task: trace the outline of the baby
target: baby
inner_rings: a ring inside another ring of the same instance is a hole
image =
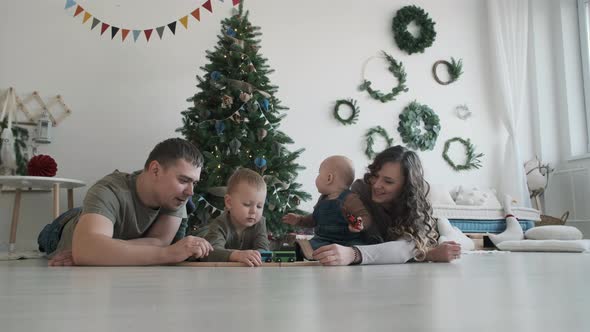
[[[225,206],[225,211],[210,224],[209,230],[205,238],[215,249],[203,260],[222,262],[242,262],[249,266],[260,266],[262,262],[261,255],[258,250],[269,250],[270,245],[268,240],[265,219],[262,215],[266,197],[266,184],[259,174],[249,169],[241,168],[233,173],[227,184],[227,192],[224,198]]]
[[[371,223],[370,215],[357,195],[349,190],[355,175],[354,167],[351,160],[343,156],[330,156],[322,162],[315,182],[318,191],[321,195],[311,215],[303,216],[291,213],[284,216],[282,220],[288,224],[304,227],[314,227],[315,236],[309,242],[313,250],[329,244],[338,244],[348,246],[365,244],[361,239],[361,231]],[[302,245],[302,249],[309,260],[310,256]]]

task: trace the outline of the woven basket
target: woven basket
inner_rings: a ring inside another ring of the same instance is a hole
[[[569,216],[569,211],[566,211],[562,216],[561,218],[558,218],[546,215],[540,215],[541,221],[536,223],[535,226],[559,225],[564,225],[566,222]]]

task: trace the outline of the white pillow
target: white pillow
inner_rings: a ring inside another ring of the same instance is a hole
[[[496,196],[495,190],[491,189],[483,189],[481,190],[476,187],[471,187],[459,186],[453,193],[452,197],[457,205],[462,205],[481,206],[481,207],[497,209],[501,208],[501,205]]]
[[[430,201],[432,205],[456,205],[448,189],[443,185],[431,185],[430,190],[427,197]]]
[[[530,229],[525,232],[525,238],[533,240],[581,240],[583,236],[582,232],[578,229],[572,226],[554,225],[549,225],[547,226],[543,226],[535,227]]]
[[[590,251],[590,240],[572,240],[568,241],[556,240],[522,240],[520,241],[504,241],[496,245],[500,250],[509,251],[526,251],[549,252],[585,252]]]

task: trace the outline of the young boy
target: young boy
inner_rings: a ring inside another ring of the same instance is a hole
[[[355,171],[351,160],[343,156],[330,156],[321,163],[318,175],[315,182],[318,191],[321,195],[311,215],[303,216],[291,213],[284,216],[282,221],[288,224],[304,227],[314,227],[315,236],[309,242],[312,250],[332,243],[348,246],[365,244],[361,239],[361,231],[371,223],[370,215],[364,206],[357,194],[351,192],[349,188],[354,179]],[[306,258],[310,259],[311,253],[305,241],[298,242]]]
[[[224,198],[225,210],[220,216],[213,220],[205,239],[210,242],[214,249],[205,260],[221,262],[242,262],[249,266],[260,266],[262,262],[259,250],[269,250],[270,245],[267,234],[265,219],[262,215],[266,197],[266,184],[259,174],[249,169],[239,168],[229,179],[227,185],[227,192]]]

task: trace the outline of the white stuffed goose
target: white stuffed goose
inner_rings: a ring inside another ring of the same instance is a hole
[[[14,111],[16,107],[14,92],[12,88],[9,88],[3,104],[2,113],[0,113],[0,122],[4,121],[6,115],[8,118],[7,126],[0,135],[0,140],[2,141],[2,145],[0,149],[0,168],[4,168],[4,172],[12,175],[16,174],[17,166],[17,162],[15,148],[15,140],[12,131],[12,126]],[[11,100],[11,107],[8,107],[9,97]]]

